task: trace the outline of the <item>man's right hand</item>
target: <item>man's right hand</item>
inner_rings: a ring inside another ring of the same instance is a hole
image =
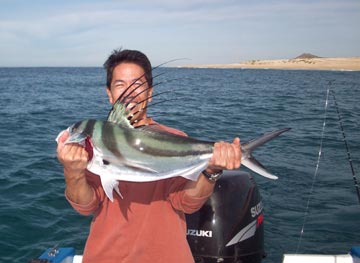
[[[66,179],[79,179],[85,176],[85,171],[87,166],[88,160],[88,154],[85,149],[81,146],[77,144],[65,144],[65,142],[69,136],[68,131],[64,131],[58,139],[57,154],[58,159],[64,167],[64,172]]]
[[[86,176],[85,177],[88,160],[88,154],[86,150],[81,146],[77,144],[65,144],[65,142],[69,136],[68,131],[64,131],[57,139],[58,144],[57,149],[57,157],[60,162],[64,167],[64,173],[66,184],[66,194],[69,199],[74,202],[80,204],[84,205],[90,203],[93,199],[94,191],[91,186],[87,183]]]

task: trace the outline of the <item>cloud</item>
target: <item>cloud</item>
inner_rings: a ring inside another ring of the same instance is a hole
[[[62,9],[50,10],[47,14],[25,17],[18,19],[14,18],[0,21],[0,32],[16,35],[23,38],[46,39],[78,34],[79,32],[101,30],[120,29],[124,32],[131,31],[132,27],[138,30],[148,30],[152,27],[172,25],[177,26],[185,25],[192,26],[201,25],[209,23],[242,23],[256,23],[274,19],[289,18],[295,19],[304,18],[314,17],[326,19],[333,16],[335,12],[351,10],[353,3],[340,3],[328,1],[311,3],[303,2],[286,3],[279,1],[261,3],[257,1],[251,4],[240,1],[199,0],[193,1],[173,1],[157,0],[151,1],[139,0],[121,2],[115,1],[101,3],[95,2],[88,4],[78,4],[70,11],[66,5]]]
[[[263,57],[264,51],[278,57],[281,50],[299,49],[301,45],[325,41],[330,45],[329,38],[333,35],[353,35],[356,40],[360,40],[354,25],[360,23],[358,0],[336,1],[331,0],[303,1],[286,1],[280,0],[258,1],[231,0],[223,1],[214,0],[172,1],[159,0],[105,1],[92,0],[84,1],[65,1],[50,4],[46,1],[39,0],[31,3],[22,0],[22,5],[7,7],[8,13],[0,10],[0,55],[3,61],[11,62],[15,56],[31,56],[31,61],[42,61],[49,64],[59,53],[59,60],[77,63],[93,61],[96,66],[112,49],[120,46],[141,49],[157,57],[165,53],[163,60],[180,56],[199,58],[204,62],[218,62],[209,60],[223,58],[224,62],[234,59],[232,54],[259,54]],[[351,50],[360,50],[354,46]]]

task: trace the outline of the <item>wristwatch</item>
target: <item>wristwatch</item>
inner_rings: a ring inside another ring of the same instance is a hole
[[[212,182],[216,182],[221,176],[223,173],[223,172],[221,169],[219,172],[211,173],[206,172],[206,170],[202,170],[204,171],[202,172],[207,179]]]

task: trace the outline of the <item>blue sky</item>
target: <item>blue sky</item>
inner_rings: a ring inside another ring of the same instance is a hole
[[[189,58],[189,61],[174,63],[181,64],[216,63],[233,63],[253,59],[271,59],[292,58],[305,52],[326,57],[341,57],[360,56],[360,0],[354,0],[246,0],[116,0],[58,1],[42,0],[0,0],[0,66],[101,66],[112,50],[118,48],[137,49],[146,53],[154,64],[178,58]]]

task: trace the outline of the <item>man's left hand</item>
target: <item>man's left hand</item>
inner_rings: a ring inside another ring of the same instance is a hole
[[[213,155],[209,162],[207,170],[217,171],[222,170],[229,170],[238,169],[241,164],[241,155],[242,157],[241,149],[240,140],[239,138],[235,138],[232,143],[222,142],[224,141],[216,142],[214,145]]]

